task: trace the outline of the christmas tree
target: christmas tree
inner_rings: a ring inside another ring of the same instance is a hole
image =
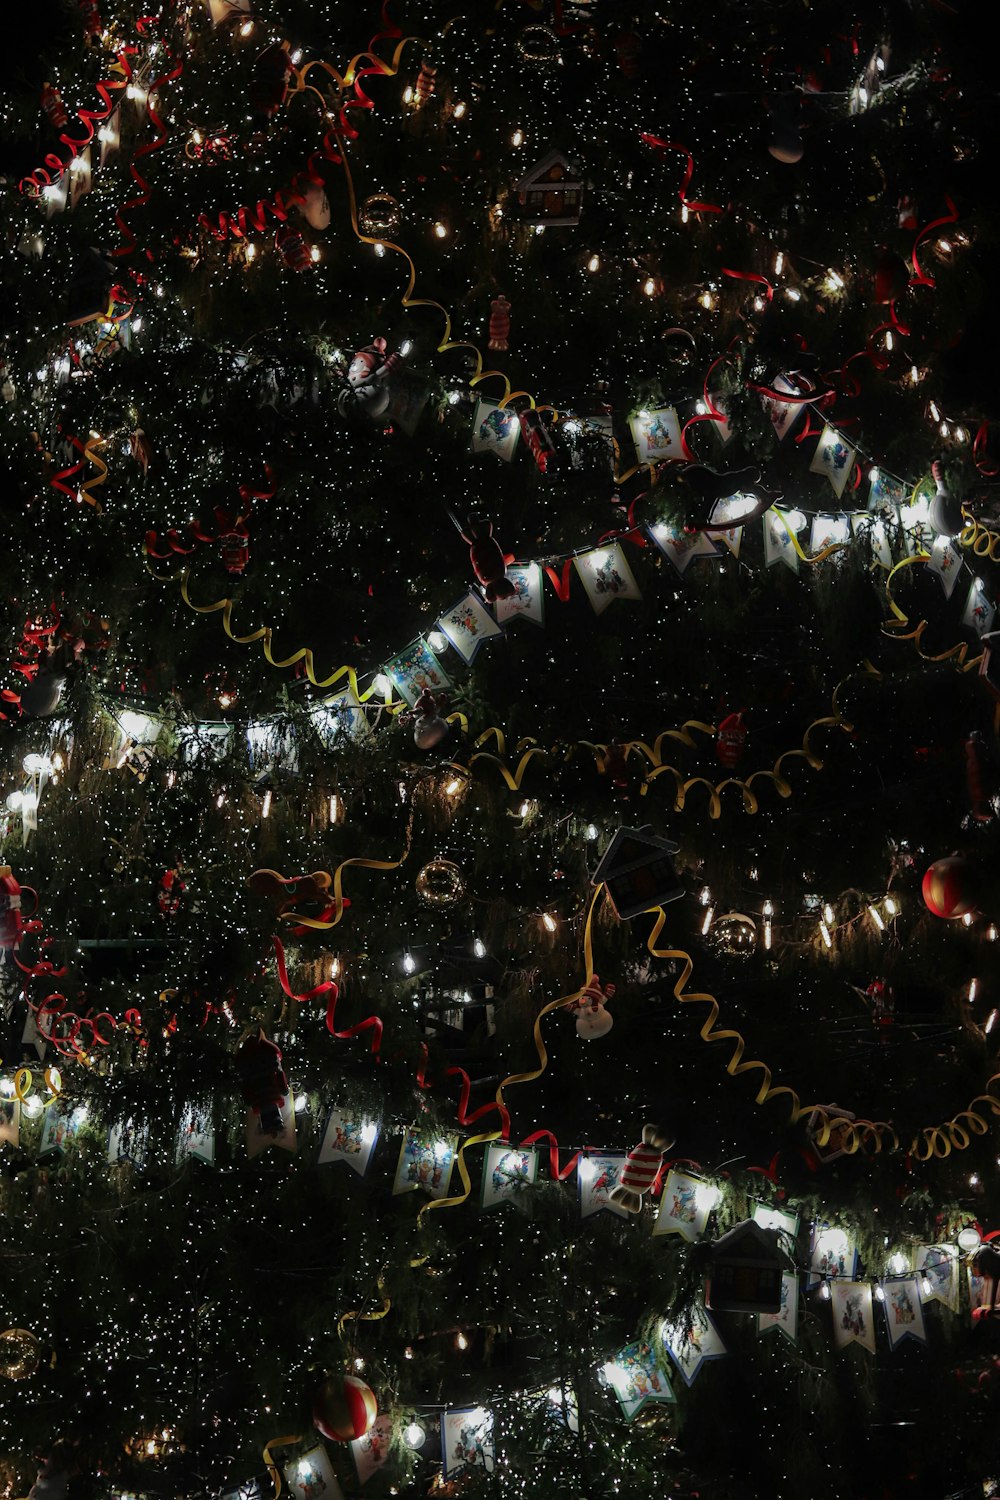
[[[995,1493],[1000,1261],[997,796],[998,417],[993,391],[998,223],[989,170],[996,106],[975,16],[945,4],[722,4],[709,17],[643,0],[390,0],[382,9],[352,0],[45,0],[16,19],[0,111],[5,495],[0,683],[0,1211],[0,1476],[5,1497],[534,1496],[981,1496]]]

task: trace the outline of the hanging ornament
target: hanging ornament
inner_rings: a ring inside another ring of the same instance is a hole
[[[511,303],[502,293],[492,300],[489,323],[489,349],[496,351],[509,351],[510,316]]]
[[[876,258],[874,274],[874,300],[876,304],[884,305],[893,302],[904,294],[909,283],[909,268],[899,255],[883,247],[879,252]]]
[[[605,1006],[605,1002],[613,998],[616,988],[613,984],[602,986],[598,975],[593,974],[572,1007],[576,1015],[576,1030],[578,1035],[589,1040],[604,1036],[613,1028],[613,1018]]]
[[[374,1393],[363,1381],[353,1375],[332,1375],[319,1386],[313,1396],[312,1408],[313,1424],[323,1436],[334,1441],[351,1442],[363,1437],[373,1425],[377,1414],[377,1403]]]
[[[642,1141],[629,1152],[623,1165],[619,1184],[613,1188],[609,1196],[611,1201],[631,1213],[640,1213],[642,1206],[642,1197],[650,1189],[658,1174],[663,1154],[673,1145],[673,1138],[653,1124],[645,1124],[642,1133]]]
[[[256,1034],[248,1036],[237,1051],[234,1060],[243,1098],[259,1118],[261,1133],[276,1136],[282,1133],[282,1121],[281,1116],[288,1090],[288,1079],[281,1066],[282,1056],[280,1048],[266,1037],[263,1029],[259,1028]]]
[[[936,489],[928,509],[928,518],[930,525],[938,534],[949,537],[957,536],[963,528],[962,500],[951,491],[945,478],[943,466],[940,461],[935,460],[930,466]]]
[[[519,422],[523,438],[540,472],[546,473],[556,452],[555,444],[541,415],[536,409],[530,408],[519,412]]]
[[[364,235],[377,239],[390,238],[399,227],[401,214],[399,202],[390,194],[381,192],[368,196],[361,205],[358,217],[359,227]]]
[[[250,101],[254,111],[268,119],[272,118],[286,101],[288,93],[289,79],[294,70],[290,60],[288,41],[269,45],[258,56],[254,65],[253,79],[250,90]]]
[[[517,49],[524,63],[540,69],[547,69],[561,62],[561,45],[557,33],[548,26],[540,24],[530,24],[523,29],[517,41]]]
[[[483,596],[487,603],[513,597],[516,592],[515,586],[506,575],[506,566],[513,561],[513,555],[506,555],[493,536],[492,522],[481,519],[471,519],[460,534],[470,548],[470,562],[476,578],[483,590]]]
[[[186,890],[186,886],[181,877],[179,869],[166,869],[159,878],[157,901],[159,912],[164,915],[175,915],[180,909],[182,898]]]
[[[96,0],[78,0],[79,8],[83,23],[84,37],[88,41],[102,32],[102,23]]]
[[[895,1015],[895,996],[892,986],[882,979],[876,979],[867,988],[865,993],[871,1007],[871,1013],[874,1026],[881,1031],[887,1031],[894,1025]]]
[[[301,234],[288,223],[279,227],[275,239],[275,245],[283,262],[291,269],[298,272],[306,271],[313,264],[309,250]]]
[[[386,340],[379,336],[370,345],[354,354],[346,373],[347,387],[338,398],[338,410],[343,417],[358,411],[374,419],[383,416],[389,407],[392,389],[391,378],[401,366],[402,358],[399,353],[386,354]]]
[[[227,572],[232,575],[242,575],[248,563],[249,557],[249,545],[248,534],[244,524],[241,528],[238,524],[234,529],[219,536],[221,548],[221,560]]]
[[[973,1274],[985,1280],[985,1301],[977,1308],[973,1310],[973,1321],[978,1323],[994,1315],[1000,1315],[1000,1252],[993,1243],[983,1243],[969,1255],[968,1265]]]
[[[923,878],[921,888],[922,898],[929,911],[939,918],[953,920],[975,912],[977,908],[980,882],[978,869],[972,862],[959,855],[955,854],[932,863]]]
[[[25,931],[31,929],[26,926],[25,919],[33,914],[38,904],[37,892],[31,887],[22,887],[8,865],[0,865],[0,951],[9,950],[17,947]],[[23,899],[26,890],[34,900],[29,912],[24,909]]]
[[[799,162],[804,154],[798,96],[780,97],[771,108],[771,139],[768,149],[773,158],[783,163],[792,164]]]
[[[446,737],[450,730],[450,726],[440,712],[447,704],[447,694],[435,694],[425,688],[418,697],[411,716],[414,720],[413,735],[415,745],[422,750],[432,749]]]
[[[66,682],[65,674],[57,671],[41,670],[20,694],[20,705],[23,712],[32,717],[49,717],[58,709]]]
[[[419,871],[415,881],[415,889],[420,899],[430,907],[443,908],[450,907],[459,901],[464,894],[464,883],[460,869],[454,862],[439,856],[433,859]]]
[[[424,58],[421,63],[419,72],[414,86],[413,97],[414,105],[418,107],[426,103],[435,94],[437,69],[428,58]]]
[[[41,1362],[41,1344],[35,1334],[28,1330],[17,1328],[8,1328],[0,1333],[0,1376],[13,1380],[26,1379],[36,1372]]]
[[[716,950],[725,957],[744,959],[749,958],[755,951],[757,944],[757,928],[753,920],[745,914],[737,912],[729,912],[719,917],[711,929],[711,939]]]
[[[51,83],[43,83],[40,100],[41,106],[50,124],[57,130],[64,130],[69,123],[67,110],[58,91]]]
[[[743,757],[746,748],[747,730],[743,717],[743,710],[727,715],[719,724],[717,733],[716,752],[718,760],[728,769],[734,768]]]

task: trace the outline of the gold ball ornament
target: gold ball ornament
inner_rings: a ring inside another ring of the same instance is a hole
[[[721,916],[713,925],[711,932],[712,941],[717,952],[726,957],[744,959],[749,958],[755,951],[757,944],[757,928],[752,918],[740,912],[730,912]]]
[[[436,857],[421,869],[416,878],[415,887],[419,898],[428,906],[442,908],[452,906],[460,900],[464,893],[464,883],[460,869],[455,863],[442,857]]]
[[[28,1378],[36,1372],[41,1362],[41,1343],[31,1331],[18,1328],[9,1328],[0,1333],[0,1376],[13,1380]]]
[[[360,206],[358,224],[363,234],[375,238],[387,238],[393,235],[399,227],[401,215],[400,204],[391,194],[381,192],[368,196]]]

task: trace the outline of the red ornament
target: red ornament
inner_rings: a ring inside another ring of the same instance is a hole
[[[629,1212],[638,1213],[642,1206],[642,1197],[652,1186],[659,1171],[663,1155],[673,1143],[672,1138],[650,1123],[643,1126],[642,1141],[629,1152],[624,1163],[619,1184],[611,1191],[610,1200]]]
[[[291,269],[299,272],[304,271],[312,265],[310,253],[301,234],[291,226],[286,224],[279,228],[276,234],[275,245],[283,261]]]
[[[102,24],[96,0],[78,0],[80,10],[82,17],[85,38],[89,39],[101,33]]]
[[[477,580],[482,587],[485,600],[490,603],[513,596],[516,592],[515,586],[506,576],[506,566],[514,557],[504,554],[499,544],[493,537],[492,523],[488,521],[470,521],[461,536],[470,548],[470,561]]]
[[[619,34],[615,41],[615,49],[619,67],[624,76],[629,79],[636,79],[641,73],[641,66],[642,46],[640,37],[633,31],[627,31]]]
[[[510,311],[511,305],[508,299],[501,292],[491,303],[491,308],[489,324],[489,349],[497,351],[505,351],[509,350]]]
[[[37,895],[31,887],[21,887],[9,866],[0,864],[0,951],[16,949],[26,929],[22,904],[23,891],[29,891],[34,898],[33,912],[37,904]]]
[[[939,918],[954,920],[974,912],[977,907],[977,872],[969,861],[957,854],[934,862],[924,875],[921,888],[922,898],[929,911]]]
[[[729,769],[734,768],[742,758],[745,752],[747,731],[743,718],[743,711],[730,714],[720,722],[717,733],[716,751],[719,761]]]
[[[176,869],[168,869],[160,876],[158,898],[158,908],[161,914],[168,915],[175,915],[180,908],[181,899],[186,889],[186,885],[180,877],[180,872]]]
[[[294,70],[290,60],[288,42],[273,44],[265,48],[256,59],[251,90],[251,103],[256,112],[270,119],[285,102],[288,92],[288,80]]]
[[[425,58],[421,63],[420,70],[414,88],[414,98],[417,105],[424,104],[434,94],[436,87],[436,75],[437,69]]]
[[[49,82],[42,85],[40,100],[41,106],[51,125],[57,130],[64,130],[68,124],[68,114],[58,90]]]
[[[909,268],[901,258],[887,249],[882,249],[878,254],[875,265],[874,280],[874,301],[878,304],[889,304],[904,294],[909,284]]]
[[[288,1089],[288,1079],[281,1066],[282,1056],[280,1048],[266,1037],[262,1028],[256,1034],[247,1037],[236,1053],[235,1064],[244,1100],[251,1106],[253,1113],[259,1116],[261,1132],[277,1136],[282,1130],[281,1115]]]
[[[248,538],[245,531],[234,530],[220,536],[222,563],[230,575],[241,575],[246,568],[249,558]]]
[[[312,1412],[314,1425],[323,1436],[334,1441],[348,1442],[363,1437],[373,1425],[377,1414],[377,1402],[373,1391],[360,1379],[351,1375],[334,1376],[325,1380],[317,1389],[313,1397]]]
[[[541,416],[537,410],[529,408],[519,413],[519,421],[522,434],[540,472],[546,473],[550,462],[555,454],[555,445]]]

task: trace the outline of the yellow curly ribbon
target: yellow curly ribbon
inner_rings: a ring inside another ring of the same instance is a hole
[[[993,562],[1000,562],[1000,533],[992,530],[980,521],[963,505],[962,516],[965,524],[959,536],[959,542],[962,547],[971,549],[974,555],[980,558],[984,557]]]
[[[929,554],[920,553],[901,560],[888,574],[885,583],[887,602],[893,617],[883,622],[883,634],[900,641],[912,641],[921,659],[931,663],[938,663],[954,659],[955,665],[963,674],[978,668],[986,652],[969,659],[970,646],[965,642],[961,642],[939,653],[929,654],[922,651],[920,643],[929,623],[925,618],[912,628],[910,619],[893,598],[891,590],[892,581],[902,569],[928,561]]]
[[[103,514],[103,508],[92,492],[106,481],[108,474],[108,467],[100,456],[99,450],[104,444],[104,439],[97,437],[91,437],[84,449],[83,455],[85,460],[90,462],[98,471],[98,475],[80,487],[80,496],[88,503],[94,507],[99,514]]]
[[[338,1336],[343,1338],[344,1327],[348,1321],[378,1321],[385,1317],[391,1309],[392,1303],[386,1292],[384,1281],[384,1274],[380,1273],[377,1279],[377,1288],[382,1300],[382,1307],[370,1312],[365,1312],[358,1310],[351,1310],[341,1315],[338,1320],[337,1327]]]
[[[22,1066],[15,1071],[13,1080],[14,1096],[19,1103],[25,1103],[32,1091],[33,1075],[30,1067]],[[62,1091],[61,1073],[57,1067],[51,1066],[44,1070],[43,1076],[49,1095],[43,1102],[42,1108],[47,1108],[58,1099]]]
[[[391,870],[399,868],[408,858],[411,846],[413,823],[413,812],[412,807],[405,834],[403,853],[396,861],[378,860],[365,857],[351,857],[344,860],[335,868],[331,881],[332,889],[330,894],[335,907],[335,915],[328,921],[309,917],[298,913],[293,910],[281,913],[282,920],[313,929],[325,931],[337,925],[342,918],[344,909],[343,884],[343,871],[350,866],[379,870]]]
[[[534,757],[549,753],[539,746],[532,746],[521,755],[513,772],[507,766],[501,758],[488,752],[481,751],[473,752],[465,766],[454,761],[447,764],[457,771],[469,773],[476,762],[485,761],[494,764],[509,790],[514,791],[519,790],[525,773],[529,764]]]
[[[274,1500],[280,1495],[282,1487],[281,1472],[273,1457],[272,1450],[279,1447],[289,1446],[301,1441],[303,1435],[289,1435],[271,1438],[265,1445],[262,1451],[262,1455],[274,1486]]]
[[[806,554],[802,547],[794,530],[789,523],[784,512],[774,509],[772,513],[779,518],[792,543],[793,548],[800,560],[810,565],[815,565],[825,560],[834,553],[845,550],[850,546],[850,542],[830,543],[813,556]]]
[[[465,1153],[469,1148],[487,1142],[495,1141],[502,1138],[502,1133],[499,1129],[470,1137],[462,1143],[456,1155],[456,1163],[463,1186],[462,1193],[446,1198],[429,1200],[421,1208],[417,1216],[417,1224],[420,1225],[426,1214],[434,1210],[456,1207],[465,1202],[471,1193],[471,1179],[465,1160]],[[410,1262],[415,1265],[425,1263],[422,1261]]]

